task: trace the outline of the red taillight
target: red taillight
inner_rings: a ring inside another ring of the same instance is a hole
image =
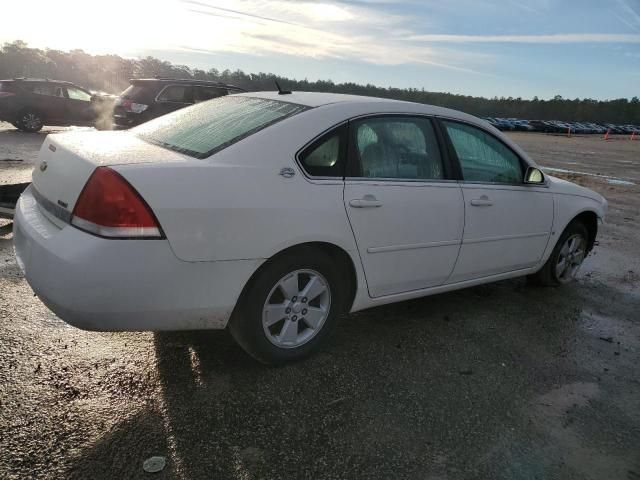
[[[126,99],[122,99],[117,103],[121,106],[127,111],[130,111],[131,106],[133,102],[130,100]]]
[[[76,203],[73,211],[71,224],[81,229],[99,236],[114,238],[164,238],[160,226],[149,206],[128,182],[118,173],[107,167],[98,167],[89,178]]]

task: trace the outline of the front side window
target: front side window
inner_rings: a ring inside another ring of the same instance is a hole
[[[523,170],[519,157],[510,149],[496,138],[476,127],[461,123],[445,121],[444,124],[461,166],[464,180],[478,182],[501,183],[523,183]]]
[[[69,87],[67,89],[67,93],[69,97],[70,98],[75,100],[86,101],[91,101],[91,95],[84,91],[77,88]]]
[[[306,110],[306,106],[274,100],[242,96],[225,96],[182,109],[150,121],[132,130],[139,138],[154,144],[198,158],[205,158],[246,137],[281,120]]]
[[[353,148],[350,156],[354,158],[356,170],[353,176],[372,178],[393,178],[415,180],[431,180],[444,178],[443,164],[433,126],[429,119],[420,117],[410,117],[388,116],[387,117],[369,118],[354,121],[352,125]]]
[[[182,85],[171,85],[173,86],[168,86],[162,90],[158,96],[157,100],[163,102],[171,102],[186,103],[190,103],[189,92],[191,87]]]

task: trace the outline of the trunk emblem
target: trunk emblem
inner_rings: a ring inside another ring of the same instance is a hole
[[[48,165],[46,161],[42,161],[39,166],[40,171],[43,172],[47,169]]]

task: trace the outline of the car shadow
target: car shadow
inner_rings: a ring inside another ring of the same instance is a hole
[[[227,332],[158,333],[153,336],[172,466],[186,478],[316,478],[330,476],[347,479],[359,473],[366,477],[409,477],[418,474],[443,475],[444,469],[432,460],[462,447],[472,449],[497,439],[510,420],[504,414],[519,409],[531,386],[526,369],[539,373],[546,369],[545,359],[576,334],[572,322],[555,322],[541,331],[540,321],[548,312],[548,295],[556,296],[551,305],[564,303],[557,293],[546,289],[526,288],[522,279],[381,307],[345,316],[328,345],[316,355],[304,361],[279,368],[261,366],[242,351]],[[532,341],[538,350],[533,357],[526,348]],[[569,317],[576,309],[563,311]]]
[[[527,412],[533,397],[577,375],[573,349],[580,331],[577,320],[584,298],[573,290],[530,287],[522,280],[502,282],[371,309],[344,316],[328,343],[315,355],[303,361],[278,368],[263,366],[245,354],[226,331],[156,332],[153,337],[158,384],[156,398],[136,418],[120,423],[76,464],[74,472],[93,472],[91,477],[132,478],[141,475],[141,460],[152,455],[165,455],[169,464],[156,478],[202,479],[313,478],[445,478],[452,468],[461,474],[455,478],[500,478],[512,463],[546,472],[545,448],[533,449],[528,443],[538,434]],[[510,448],[511,443],[520,441],[527,447]],[[130,463],[116,466],[114,458]]]

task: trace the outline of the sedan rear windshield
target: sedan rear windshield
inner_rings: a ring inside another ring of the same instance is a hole
[[[306,106],[274,100],[242,96],[225,96],[198,104],[155,119],[132,130],[138,137],[151,143],[201,159],[205,158],[246,137],[264,128],[307,109]]]

